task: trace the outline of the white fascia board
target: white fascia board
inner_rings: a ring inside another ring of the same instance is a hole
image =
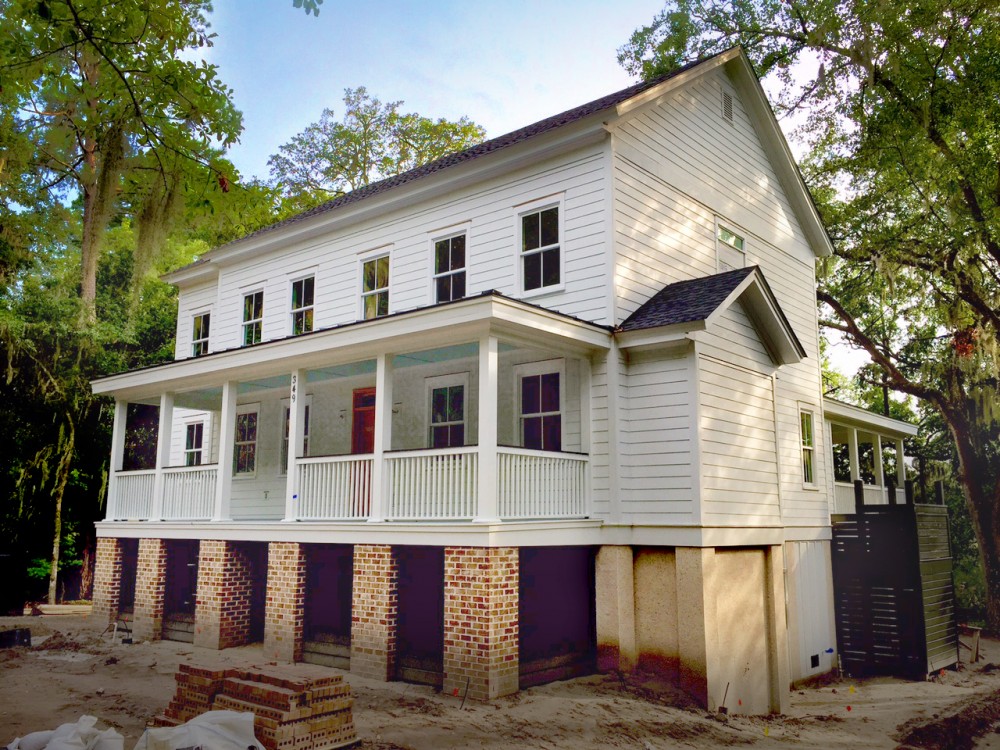
[[[175,271],[160,275],[160,280],[180,287],[189,285],[195,282],[210,280],[217,280],[219,271],[218,267],[206,260],[199,259],[191,264]]]
[[[619,525],[607,524],[601,531],[602,543],[616,545],[671,547],[725,547],[748,546],[770,546],[779,545],[784,542],[784,530],[783,526],[725,527],[649,525]]]
[[[749,60],[741,49],[736,49],[737,54],[729,58],[726,66],[731,78],[741,94],[744,104],[753,115],[752,121],[790,202],[802,224],[803,230],[814,253],[819,257],[831,256],[835,250],[806,185],[794,157]]]
[[[528,166],[606,139],[607,135],[603,128],[599,112],[578,121],[501,149],[495,153],[480,156],[466,163],[445,168],[438,172],[417,178],[410,182],[346,205],[291,223],[286,226],[222,246],[205,254],[201,260],[214,264],[225,265],[251,258],[301,242],[307,242],[343,229],[360,221],[461,189],[469,185]]]
[[[824,417],[828,422],[836,422],[855,427],[866,428],[881,435],[900,438],[917,436],[918,426],[906,422],[872,412],[862,408],[829,398],[824,397],[823,401]]]
[[[238,381],[287,373],[295,369],[310,369],[371,359],[383,352],[400,354],[453,344],[459,341],[474,341],[487,332],[518,335],[539,345],[549,338],[583,354],[610,347],[611,332],[594,325],[564,317],[546,310],[526,306],[516,301],[490,295],[441,306],[435,306],[252,346],[181,360],[156,367],[109,376],[91,382],[95,395],[107,394],[128,400],[146,398],[162,392],[180,392],[219,385],[228,380]]]
[[[705,330],[705,320],[700,320],[689,323],[630,331],[617,332],[615,336],[620,348],[635,351],[662,350],[687,347],[696,334]]]
[[[210,539],[228,541],[370,544],[490,547],[555,546],[592,546],[604,543],[602,535],[603,522],[594,519],[483,523],[468,522],[432,523],[385,522],[381,523],[285,522],[277,521],[169,522],[98,522],[95,528],[99,537],[182,539]]]

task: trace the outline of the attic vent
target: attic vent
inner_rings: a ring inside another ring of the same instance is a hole
[[[724,118],[731,123],[733,122],[733,100],[731,95],[727,92],[723,92],[722,97],[722,113]]]

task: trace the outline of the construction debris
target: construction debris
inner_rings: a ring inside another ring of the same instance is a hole
[[[260,672],[234,669],[217,670],[181,665],[175,676],[176,690],[174,697],[165,711],[154,719],[154,726],[177,726],[208,711],[221,710],[253,713],[256,738],[268,750],[333,750],[349,747],[358,743],[352,712],[353,702],[349,687],[340,675],[309,679],[284,677]]]

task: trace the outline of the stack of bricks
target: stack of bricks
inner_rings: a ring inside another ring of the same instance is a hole
[[[181,665],[176,677],[177,687],[175,696],[164,713],[153,720],[156,726],[177,726],[211,709],[254,713],[255,737],[266,750],[332,750],[354,746],[358,741],[353,721],[351,689],[339,675],[311,679],[291,678],[242,670],[211,670]]]
[[[101,621],[111,622],[115,620],[119,610],[123,555],[121,545],[118,538],[102,537],[97,539],[94,580],[93,607],[94,615]]]

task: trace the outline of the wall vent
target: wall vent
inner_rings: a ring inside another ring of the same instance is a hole
[[[733,122],[733,100],[731,95],[727,92],[723,92],[722,97],[722,114],[724,118],[731,123]]]

